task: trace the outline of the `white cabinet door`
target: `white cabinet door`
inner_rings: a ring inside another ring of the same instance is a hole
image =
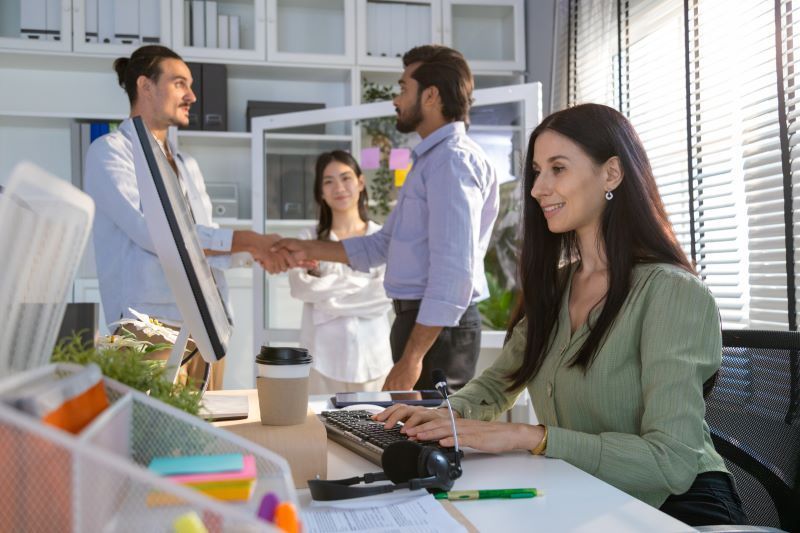
[[[443,28],[443,43],[462,52],[469,63],[473,71],[495,70],[510,71],[525,71],[525,62],[524,5],[522,0],[443,0],[442,24]]]
[[[170,33],[170,2],[163,0],[140,0],[136,2],[125,0],[73,0],[73,51],[78,52],[112,55],[116,57],[129,55],[141,45],[160,44],[167,47],[171,46]]]
[[[52,51],[67,52],[71,50],[72,20],[72,11],[71,0],[2,0],[0,4],[0,48],[42,51]]]
[[[440,0],[404,0],[400,2],[393,2],[358,0],[357,9],[357,18],[358,64],[366,66],[391,67],[402,70],[401,58],[406,51],[418,45],[442,43],[441,6]]]
[[[266,37],[266,9],[265,0],[219,0],[206,2],[202,0],[172,0],[172,31],[173,49],[186,60],[259,61],[265,61]]]
[[[268,0],[267,9],[267,61],[272,62],[338,64],[352,66],[355,62],[355,39],[356,15],[355,0],[305,0],[301,2],[294,0]]]

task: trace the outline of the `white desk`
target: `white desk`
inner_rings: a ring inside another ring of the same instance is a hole
[[[500,499],[453,502],[460,512],[481,532],[501,531],[505,533],[520,532],[559,532],[574,531],[597,532],[628,532],[693,531],[690,527],[563,461],[530,455],[524,452],[495,455],[468,451],[462,463],[464,475],[455,482],[454,490],[532,487],[545,491],[545,496],[529,499],[509,501]],[[377,466],[328,439],[328,479],[339,479],[381,470]],[[313,396],[311,405],[316,413],[326,408],[327,398]],[[299,490],[300,504],[305,506],[310,500],[309,490]]]

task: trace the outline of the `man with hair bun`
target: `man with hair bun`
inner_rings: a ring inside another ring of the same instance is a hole
[[[172,325],[180,322],[181,317],[157,256],[142,212],[134,164],[133,142],[137,142],[132,120],[128,118],[122,122],[117,130],[94,141],[87,152],[85,176],[86,190],[95,201],[96,211],[93,233],[98,278],[106,322],[110,324],[124,318],[133,318],[130,308]],[[277,239],[278,235],[263,235],[250,231],[222,229],[212,221],[211,202],[205,188],[204,180],[196,161],[186,154],[181,153],[167,139],[168,127],[188,125],[190,106],[197,100],[191,88],[193,82],[189,68],[178,54],[164,46],[148,45],[137,49],[131,56],[118,58],[114,63],[120,86],[126,91],[130,104],[130,117],[141,116],[177,175],[197,225],[196,229],[223,298],[228,306],[227,287],[222,269],[246,265],[254,258],[271,273],[287,267],[280,257],[268,251]],[[223,360],[211,366],[209,389],[222,389]],[[201,357],[196,355],[188,367],[189,378],[201,380],[205,371]]]

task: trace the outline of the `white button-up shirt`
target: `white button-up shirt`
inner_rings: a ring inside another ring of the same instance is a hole
[[[374,380],[388,373],[393,365],[389,340],[390,331],[389,314],[391,303],[384,290],[383,281],[386,266],[382,265],[370,269],[366,272],[359,272],[342,263],[320,262],[320,277],[312,276],[305,269],[297,268],[288,272],[292,296],[304,301],[300,338],[300,344],[309,350],[313,357],[313,368],[328,378],[350,383],[362,383]],[[381,228],[377,223],[368,222],[367,234],[373,234]],[[305,239],[316,239],[315,231],[309,229],[300,236]],[[329,238],[333,241],[339,241],[332,231]]]
[[[85,188],[97,206],[93,230],[93,239],[100,292],[107,324],[123,318],[135,318],[129,313],[128,307],[173,324],[180,324],[181,316],[160,264],[143,215],[134,165],[132,142],[138,142],[132,121],[126,118],[116,131],[100,137],[92,143],[86,156],[85,173]],[[199,240],[205,250],[230,251],[233,230],[220,228],[212,222],[211,202],[206,191],[203,177],[195,160],[186,154],[180,154],[171,143],[169,147],[173,155],[196,222]],[[227,287],[223,273],[219,269],[246,264],[249,253],[207,257],[222,295],[227,304]]]

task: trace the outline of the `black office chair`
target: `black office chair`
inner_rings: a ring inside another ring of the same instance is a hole
[[[723,350],[722,365],[713,388],[706,398],[706,417],[716,449],[723,457],[736,482],[739,494],[751,525],[783,528],[787,531],[800,530],[800,332],[781,331],[723,330]]]

